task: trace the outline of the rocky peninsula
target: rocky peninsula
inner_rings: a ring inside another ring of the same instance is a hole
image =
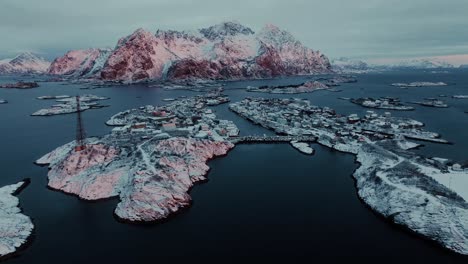
[[[6,186],[0,188],[0,258],[13,253],[21,246],[25,244],[31,235],[34,228],[31,218],[23,214],[19,206],[19,200],[16,196],[28,183],[28,181],[22,181],[15,184]]]
[[[348,116],[339,115],[332,108],[312,106],[309,101],[301,99],[277,99],[247,98],[240,102],[229,105],[231,110],[250,121],[275,131],[279,134],[300,135],[312,135],[318,138],[317,142],[323,145],[342,152],[354,154],[360,166],[353,174],[360,198],[375,211],[384,217],[440,244],[446,248],[462,254],[468,254],[468,191],[466,187],[468,176],[468,170],[459,168],[445,159],[423,157],[409,150],[419,145],[408,141],[409,138],[445,143],[436,133],[423,130],[423,123],[410,119],[393,117],[388,113],[382,116],[370,111],[363,117],[359,117],[355,114]]]

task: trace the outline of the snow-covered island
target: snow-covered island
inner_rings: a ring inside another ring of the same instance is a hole
[[[444,101],[435,99],[426,99],[423,101],[418,101],[412,102],[410,103],[417,104],[423,106],[439,108],[447,108],[448,106]]]
[[[6,104],[9,102],[7,100],[3,99],[0,98],[0,104]]]
[[[370,98],[364,98],[350,99],[350,102],[363,106],[363,107],[379,109],[391,110],[395,110],[406,111],[414,110],[414,107],[403,105],[398,98],[383,97],[378,99]]]
[[[256,88],[258,87],[248,87],[246,90],[249,92],[257,92],[277,94],[290,94],[307,93],[316,92],[314,91],[329,89],[330,87],[318,81],[310,81],[297,85],[275,86],[263,86]]]
[[[32,116],[50,116],[55,115],[75,113],[78,111],[77,106],[76,97],[64,96],[54,96],[59,99],[55,100],[60,103],[51,106],[51,107],[39,110],[33,113]],[[100,105],[97,101],[106,100],[110,98],[106,97],[103,97],[95,95],[87,94],[79,97],[80,105],[80,111],[84,111],[90,109],[95,109],[105,107],[104,105]],[[51,96],[42,96],[41,99],[52,99]]]
[[[21,81],[16,83],[0,84],[0,88],[15,89],[28,89],[35,88],[39,87],[39,84],[36,82],[25,82]]]
[[[308,155],[312,155],[314,153],[314,149],[312,147],[311,148],[309,143],[301,142],[294,140],[290,142],[291,145],[298,150],[303,153]]]
[[[223,103],[225,99],[222,94],[207,93],[206,95],[175,101],[163,106],[145,106],[115,114],[106,124],[116,126],[111,133],[102,137],[87,139],[85,150],[75,151],[75,141],[60,147],[36,161],[37,164],[50,166],[48,187],[76,195],[83,199],[94,200],[118,196],[120,200],[114,214],[120,219],[128,221],[155,221],[163,219],[182,208],[190,205],[191,199],[188,192],[195,183],[204,180],[209,169],[206,161],[225,154],[235,146],[228,139],[239,134],[238,128],[230,121],[217,119],[212,110],[207,107],[209,102],[213,104],[216,102]]]
[[[66,95],[57,95],[55,96],[51,95],[47,95],[45,96],[41,96],[37,97],[37,99],[41,100],[45,100],[62,99],[69,98],[72,96]]]
[[[230,109],[250,121],[273,130],[279,134],[300,135],[311,135],[318,138],[318,143],[336,150],[355,155],[360,166],[353,174],[360,197],[370,208],[386,218],[440,244],[446,248],[462,254],[468,254],[468,170],[443,159],[420,156],[410,150],[420,145],[407,141],[410,138],[444,143],[448,142],[440,139],[437,133],[425,131],[422,123],[412,119],[392,117],[389,113],[382,116],[370,111],[362,118],[355,114],[348,116],[339,115],[332,109],[325,107],[323,108],[311,105],[309,101],[301,99],[277,99],[247,98],[240,102],[231,104]]]
[[[409,83],[394,83],[390,85],[392,86],[404,88],[423,87],[435,87],[442,86],[446,86],[449,84],[442,82],[413,82]]]
[[[30,217],[23,214],[19,206],[19,199],[15,196],[29,183],[26,181],[22,181],[15,184],[6,186],[0,188],[0,258],[13,253],[21,246],[25,244],[32,233],[34,226]]]
[[[468,95],[453,95],[452,98],[457,99],[468,99]]]
[[[344,83],[355,83],[359,81],[353,76],[349,75],[337,75],[330,78],[320,78],[316,80],[319,81],[327,85],[328,86],[338,86]]]

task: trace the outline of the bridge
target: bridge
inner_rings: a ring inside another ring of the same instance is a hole
[[[278,143],[294,141],[307,142],[316,142],[317,138],[313,136],[240,136],[242,137],[238,137],[227,139],[234,144],[251,143]]]

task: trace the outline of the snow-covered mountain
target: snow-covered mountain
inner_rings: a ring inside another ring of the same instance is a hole
[[[75,50],[67,52],[64,56],[55,59],[50,66],[47,71],[47,73],[57,75],[67,75],[75,77],[93,77],[98,76],[105,63],[111,52],[111,49],[89,49],[85,50]]]
[[[373,66],[373,68],[381,69],[396,70],[401,70],[410,69],[408,70],[417,69],[443,69],[453,68],[455,67],[451,64],[447,62],[442,61],[435,59],[413,59],[411,60],[407,60],[399,62],[393,64],[377,65]]]
[[[372,70],[369,65],[365,62],[361,60],[352,59],[344,57],[340,57],[342,58],[333,59],[331,63],[332,65],[333,70],[340,73],[364,73],[368,72]]]
[[[0,74],[32,74],[45,73],[50,65],[51,63],[43,58],[37,55],[30,52],[25,52],[18,55],[12,59],[6,59],[0,60]]]
[[[406,61],[399,63],[397,67],[404,68],[427,69],[448,68],[453,68],[454,66],[446,62],[438,60],[422,59],[415,59],[413,60]]]
[[[251,29],[236,22],[227,22],[195,31],[183,31],[159,30],[154,34],[140,28],[130,35],[120,39],[114,49],[101,58],[106,63],[99,63],[100,67],[96,67],[94,74],[100,78],[106,80],[136,81],[146,79],[186,79],[190,78],[213,79],[228,79],[263,78],[286,75],[301,75],[332,72],[331,66],[327,57],[321,53],[305,47],[289,33],[272,25],[268,25],[256,33]],[[68,74],[81,71],[82,65],[89,65],[98,57],[92,51],[72,51],[55,60],[49,69],[50,74]]]

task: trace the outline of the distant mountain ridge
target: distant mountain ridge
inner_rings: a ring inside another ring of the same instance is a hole
[[[157,30],[155,34],[142,29],[137,30],[128,36],[121,38],[113,50],[103,50],[97,49],[72,51],[54,60],[48,71],[49,74],[64,75],[75,77],[85,77],[116,81],[136,81],[150,79],[189,79],[193,78],[226,80],[231,79],[264,78],[279,76],[304,75],[332,72],[330,62],[324,54],[305,47],[288,32],[271,25],[267,25],[257,33],[248,27],[235,22],[227,22],[194,31]]]
[[[455,67],[451,64],[447,62],[439,60],[433,59],[413,59],[411,60],[406,60],[395,64],[387,65],[386,66],[388,67],[405,69],[433,69],[444,68],[446,69],[450,68],[454,68]]]
[[[439,69],[450,69],[455,68],[453,65],[447,62],[434,59],[414,59],[399,61],[401,62],[382,64],[373,64],[362,61],[362,60],[346,58],[347,57],[340,57],[342,58],[333,59],[331,63],[334,71],[341,73],[361,73],[376,72],[398,70]]]
[[[340,73],[365,73],[372,70],[369,64],[361,60],[347,58],[345,57],[340,57],[342,58],[333,59],[331,63],[332,65],[333,70]]]
[[[12,59],[6,59],[0,60],[0,74],[31,74],[46,73],[51,63],[45,59],[33,53],[29,52],[25,52],[18,55]]]

